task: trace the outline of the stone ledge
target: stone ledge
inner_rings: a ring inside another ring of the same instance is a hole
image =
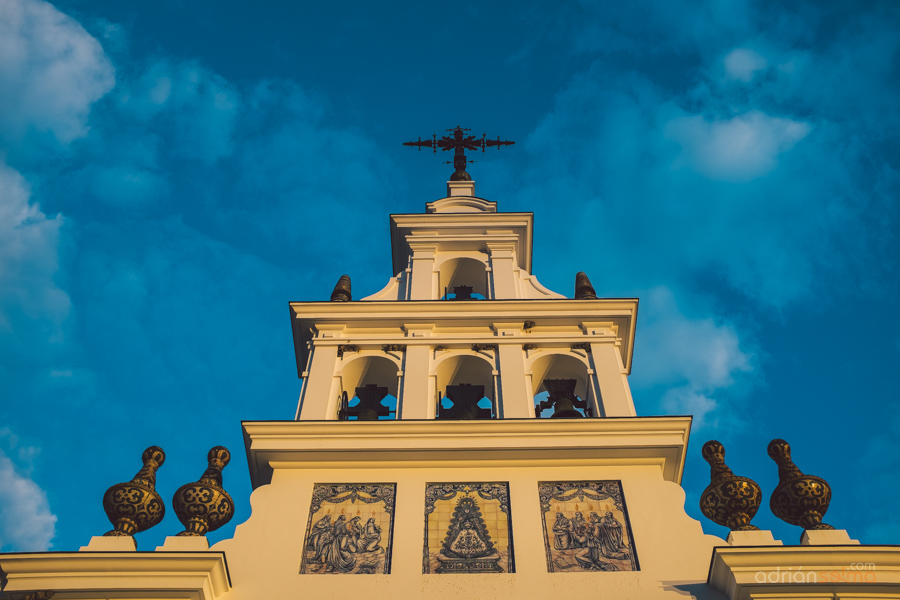
[[[127,551],[136,551],[136,542],[133,536],[93,536],[88,545],[80,548],[80,551],[120,552]]]
[[[156,551],[184,551],[203,552],[209,550],[209,543],[206,536],[167,536],[163,545],[156,548]]]
[[[731,531],[727,539],[727,543],[732,546],[783,546],[782,540],[775,540],[771,530],[756,530],[754,531]]]
[[[846,545],[851,544],[856,545],[860,544],[859,540],[851,539],[846,530],[805,530],[801,537],[801,545],[807,546],[828,545]]]
[[[5,575],[4,594],[37,590],[96,594],[113,593],[116,598],[127,597],[148,598],[170,596],[175,593],[182,598],[187,591],[196,600],[215,600],[230,591],[232,587],[224,552],[107,552],[82,551],[77,552],[13,553],[0,555],[0,569]]]
[[[714,549],[707,582],[710,587],[724,594],[728,600],[751,600],[759,598],[885,598],[900,598],[900,546],[831,545],[827,546],[721,546]]]
[[[635,465],[659,467],[665,480],[680,484],[691,422],[691,417],[614,417],[585,419],[508,419],[473,421],[410,420],[361,422],[327,421],[275,421],[242,423],[253,489],[270,482],[274,468],[332,468],[381,464],[427,466],[447,466],[454,462],[485,466],[503,464],[571,466]],[[450,454],[445,451],[448,447],[456,450]]]

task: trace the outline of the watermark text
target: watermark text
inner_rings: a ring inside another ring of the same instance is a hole
[[[757,571],[755,575],[755,581],[760,584],[767,583],[771,584],[788,583],[877,583],[877,576],[875,572],[875,563],[869,563],[857,562],[836,570],[804,570],[802,566],[796,568],[792,567],[784,569],[777,566],[775,570],[765,571]]]

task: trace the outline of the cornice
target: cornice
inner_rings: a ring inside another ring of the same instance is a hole
[[[900,546],[839,545],[835,546],[794,546],[716,547],[713,552],[707,583],[730,600],[750,600],[754,598],[830,598],[835,597],[900,598]]]
[[[607,335],[587,334],[587,326],[611,321],[616,327],[616,339],[626,373],[631,372],[638,305],[637,298],[585,299],[523,299],[460,301],[445,300],[336,302],[322,301],[289,303],[299,376],[305,362],[311,326],[317,324],[353,324],[355,328],[394,326],[400,329],[410,324],[433,323],[451,327],[455,325],[476,325],[486,328],[494,328],[495,324],[516,321],[536,321],[539,326],[577,326],[583,330],[583,334],[564,334],[536,331],[527,335],[506,337],[497,335],[482,336],[483,341],[493,343],[561,343],[563,339],[570,343],[581,342],[610,341]],[[386,336],[384,343],[408,343],[413,337]],[[426,338],[432,343],[439,343],[440,335]],[[348,344],[348,338],[338,336],[333,339]]]
[[[550,299],[509,299],[461,301],[447,300],[360,301],[352,302],[306,301],[293,301],[289,303],[293,313],[304,318],[320,317],[357,319],[362,315],[374,319],[387,319],[402,315],[415,315],[422,318],[447,317],[477,318],[492,321],[504,321],[517,314],[535,314],[554,319],[589,320],[595,317],[633,317],[637,312],[638,298],[608,298],[584,300],[580,299],[554,298]]]
[[[34,591],[112,593],[117,597],[132,597],[143,598],[176,593],[182,598],[186,593],[196,600],[214,600],[232,589],[224,552],[74,552],[12,553],[0,554],[0,569],[5,577],[4,593]]]
[[[379,464],[393,468],[416,467],[491,466],[599,466],[652,465],[658,467],[666,480],[680,484],[692,417],[622,417],[572,420],[512,419],[469,421],[406,420],[366,422],[327,421],[255,421],[242,423],[253,488],[270,483],[274,468],[302,468],[373,467]]]

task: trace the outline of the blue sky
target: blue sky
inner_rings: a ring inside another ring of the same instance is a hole
[[[501,210],[535,212],[534,274],[549,288],[571,295],[575,271],[586,270],[600,296],[641,298],[632,383],[638,414],[695,414],[685,478],[686,508],[710,533],[726,533],[700,516],[696,504],[709,476],[699,448],[708,438],[723,441],[732,470],[759,481],[767,498],[777,481],[776,465],[765,455],[768,441],[779,436],[791,442],[798,466],[831,482],[834,502],[825,520],[867,543],[897,543],[900,449],[897,200],[900,189],[900,5],[894,2],[669,0],[665,2],[341,3],[200,1],[0,0],[0,550],[73,550],[110,528],[99,502],[107,486],[133,477],[143,448],[156,443],[168,453],[157,484],[167,502],[176,488],[202,474],[208,448],[223,443],[234,453],[224,479],[239,508],[234,521],[209,537],[221,540],[250,515],[249,484],[239,420],[292,419],[299,393],[286,303],[327,298],[340,273],[350,273],[357,298],[379,290],[390,276],[389,212],[418,212],[441,195],[451,167],[400,143],[458,124],[518,143],[483,156],[471,169],[479,195],[498,202]],[[161,525],[137,537],[140,548],[150,549],[182,528],[171,513]],[[765,505],[754,523],[795,544],[801,531],[774,518]]]

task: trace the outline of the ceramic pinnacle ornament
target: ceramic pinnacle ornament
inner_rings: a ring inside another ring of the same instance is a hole
[[[176,535],[180,536],[202,536],[221,527],[231,519],[234,513],[234,503],[230,496],[222,487],[222,470],[230,460],[230,453],[225,447],[215,446],[208,453],[208,467],[197,482],[185,484],[178,489],[173,498],[173,508],[180,522],[185,526],[185,530]]]
[[[103,508],[115,528],[103,535],[108,536],[132,536],[136,533],[144,531],[157,524],[161,521],[165,513],[164,503],[155,489],[156,471],[165,461],[165,452],[157,446],[151,446],[142,453],[143,466],[130,482],[119,483],[106,490],[103,499]]]

